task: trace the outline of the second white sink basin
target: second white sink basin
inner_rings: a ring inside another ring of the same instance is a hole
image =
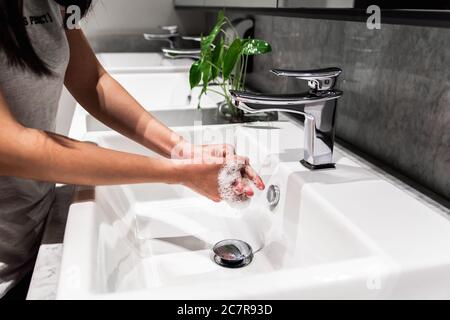
[[[200,88],[196,88],[192,92],[189,83],[189,74],[184,72],[160,73],[129,73],[111,74],[145,109],[152,111],[174,109],[188,109],[197,108],[198,104],[198,97],[200,92]],[[202,108],[208,108],[217,107],[216,102],[210,99],[208,95],[202,101]]]
[[[111,74],[142,106],[147,110],[151,112],[169,112],[162,120],[169,125],[173,125],[172,119],[186,123],[187,120],[193,120],[188,125],[194,125],[194,122],[202,119],[201,113],[192,113],[193,111],[198,109],[201,88],[198,87],[191,90],[189,82],[189,74],[184,72],[156,72],[152,73],[121,73]],[[79,105],[77,104],[73,117],[69,135],[73,139],[82,139],[87,132],[94,131],[111,130],[104,125],[88,113]],[[203,96],[200,102],[201,109],[208,110],[216,109],[218,104],[223,98],[213,92]],[[189,119],[185,117],[180,118],[180,113],[175,112],[182,110],[191,110],[191,118]]]
[[[136,72],[140,73],[163,72],[188,72],[193,62],[191,59],[178,59],[174,60],[165,58],[161,53],[98,53],[97,57],[104,67],[107,70],[112,73],[132,73]]]

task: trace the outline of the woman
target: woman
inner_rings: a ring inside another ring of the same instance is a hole
[[[0,0],[0,245],[0,298],[12,288],[32,269],[45,219],[50,209],[54,196],[54,183],[85,185],[105,185],[155,182],[184,185],[215,201],[221,201],[217,179],[225,158],[229,161],[243,162],[242,176],[251,179],[259,189],[264,189],[264,184],[248,164],[247,160],[234,155],[233,148],[225,145],[193,146],[159,122],[141,107],[100,65],[81,30],[64,28],[64,9],[73,4],[78,5],[84,15],[91,4],[91,0]],[[159,159],[109,150],[54,134],[56,111],[63,84],[85,109],[108,126],[169,159]],[[252,188],[245,184],[245,179],[239,179],[233,187],[237,195],[250,197],[254,194]],[[202,154],[202,161],[170,160],[174,149],[182,151],[177,154],[181,159],[192,159],[194,155]]]

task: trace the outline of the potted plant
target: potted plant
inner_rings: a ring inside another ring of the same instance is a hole
[[[191,89],[200,85],[202,88],[199,99],[201,102],[201,97],[208,92],[213,92],[222,96],[224,100],[219,107],[219,111],[224,117],[233,122],[241,122],[254,119],[235,107],[228,90],[245,90],[245,84],[248,62],[250,56],[264,54],[268,53],[272,51],[271,45],[266,41],[258,39],[241,39],[239,35],[228,18],[225,16],[224,11],[220,11],[218,15],[217,20],[209,35],[201,37],[201,50],[200,59],[192,64],[190,71],[190,83]],[[231,30],[231,35],[226,31]]]

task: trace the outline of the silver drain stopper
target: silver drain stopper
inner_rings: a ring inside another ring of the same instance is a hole
[[[229,268],[240,268],[246,266],[252,262],[253,256],[253,251],[250,245],[244,241],[232,239],[229,239],[218,242],[213,248],[214,256],[214,260],[218,265]]]

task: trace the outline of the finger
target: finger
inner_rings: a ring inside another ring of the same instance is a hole
[[[254,192],[252,188],[250,187],[252,186],[246,185],[244,189],[244,193],[247,197],[251,197],[254,196]]]
[[[234,146],[227,144],[220,144],[216,145],[210,145],[208,149],[209,149],[210,155],[212,155],[214,157],[224,157],[224,158],[232,156],[236,153],[235,152]]]
[[[222,157],[209,157],[203,160],[203,164],[214,165],[224,165],[226,163],[226,159]]]
[[[208,198],[214,202],[216,202],[217,203],[222,201],[222,198],[218,189],[217,188],[217,193],[210,195],[208,195]]]
[[[226,145],[223,145],[223,157],[227,157],[235,155],[235,150],[234,146],[228,144],[224,144]]]
[[[237,185],[239,186],[234,187],[233,192],[234,190],[235,195],[238,195],[239,196],[245,193],[244,190],[244,189],[241,185]]]
[[[250,185],[248,184],[246,179],[240,179],[235,182],[234,190],[235,194],[241,196],[241,195],[245,195],[247,197],[252,197],[254,194],[254,192]]]
[[[244,169],[245,176],[251,180],[259,190],[264,190],[265,186],[264,183],[261,178],[254,170],[251,166],[247,165]]]
[[[238,182],[238,180],[234,182],[234,186],[233,189],[235,193],[235,194],[240,195],[244,193],[244,186],[240,178]]]
[[[227,160],[235,163],[238,165],[243,167],[248,165],[249,163],[249,158],[247,157],[235,155],[234,156],[228,157]]]
[[[216,203],[219,203],[223,200],[219,197],[212,197],[209,199]]]

